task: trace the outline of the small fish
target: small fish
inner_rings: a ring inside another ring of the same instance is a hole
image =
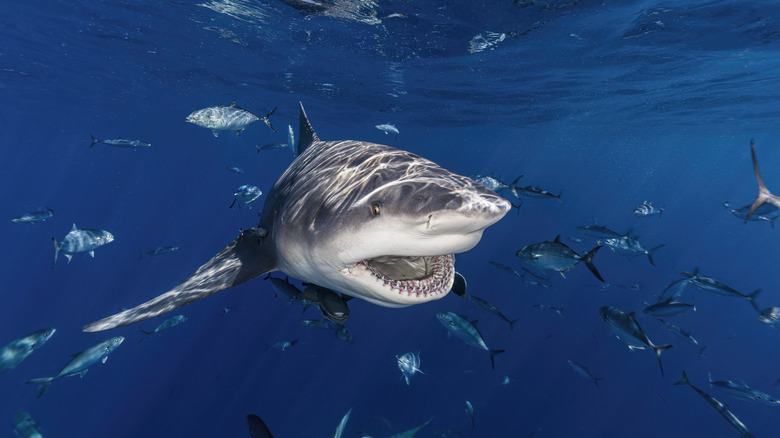
[[[518,176],[511,184],[507,184],[496,178],[492,176],[482,175],[474,175],[469,177],[479,183],[484,185],[495,192],[510,188],[516,184],[524,175]]]
[[[409,379],[417,372],[424,374],[419,367],[421,362],[419,354],[417,353],[408,352],[400,356],[396,356],[398,368],[402,373],[407,385],[411,384],[410,383]]]
[[[546,304],[534,304],[533,307],[542,310],[551,310],[558,314],[560,317],[564,317],[564,308]]]
[[[664,320],[659,318],[658,321],[664,325],[668,330],[678,336],[695,346],[700,346],[699,342],[688,332],[675,325]]]
[[[713,380],[712,375],[708,372],[708,378],[710,385],[716,387],[725,392],[735,397],[745,400],[754,401],[771,406],[777,407],[780,406],[780,400],[760,391],[753,389],[743,382],[739,383],[729,380]]]
[[[523,197],[527,197],[541,199],[557,199],[562,204],[561,197],[562,191],[555,195],[548,191],[535,186],[520,186],[512,185],[510,188],[511,192],[519,199]]]
[[[244,174],[245,172],[244,170],[238,167],[234,166],[225,166],[225,169],[233,173],[240,174]]]
[[[243,205],[245,206],[248,205],[257,199],[262,195],[262,191],[258,187],[251,185],[241,185],[234,193],[234,199],[229,208],[231,208],[238,202],[239,207]],[[251,209],[251,205],[249,208]]]
[[[746,425],[733,414],[727,406],[702,390],[696,387],[690,383],[684,369],[682,372],[683,375],[681,380],[673,384],[676,385],[688,385],[695,391],[729,422],[741,438],[756,438],[747,428]]]
[[[492,261],[487,262],[499,269],[504,271],[508,273],[522,278],[524,276],[511,267],[498,262]]]
[[[230,130],[234,131],[238,136],[245,129],[256,122],[262,120],[274,132],[276,132],[270,121],[270,116],[275,112],[276,107],[263,117],[259,117],[252,113],[242,108],[238,107],[234,101],[228,106],[218,106],[201,109],[194,112],[187,116],[186,121],[205,128],[211,129],[214,136],[218,138],[220,131]]]
[[[375,125],[375,128],[381,131],[383,131],[386,135],[389,134],[393,134],[397,137],[400,133],[398,129],[393,125],[388,123],[384,124]]]
[[[426,426],[429,424],[432,418],[427,421],[421,425],[409,430],[390,436],[390,438],[412,438],[416,437],[419,432]],[[365,438],[371,438],[370,436]]]
[[[93,346],[79,353],[74,354],[71,360],[61,369],[59,373],[52,377],[33,379],[26,383],[42,383],[41,389],[38,395],[39,399],[53,382],[53,381],[62,377],[77,375],[83,378],[90,367],[98,362],[106,363],[109,354],[115,350],[124,341],[124,337],[118,336],[109,339]]]
[[[594,256],[601,246],[597,246],[583,256],[581,256],[569,247],[561,242],[559,234],[553,242],[546,241],[526,246],[517,251],[516,256],[520,260],[533,266],[539,269],[551,269],[557,271],[565,278],[564,273],[572,268],[580,262],[584,262],[588,268],[600,281],[604,281],[592,261]]]
[[[473,406],[469,401],[465,401],[466,407],[466,412],[469,417],[471,425],[472,432],[475,426],[475,411]]]
[[[645,201],[633,210],[633,214],[639,217],[647,217],[655,215],[658,215],[660,218],[665,209],[663,208],[658,208],[654,206],[651,202]]]
[[[568,360],[568,363],[573,370],[579,374],[593,381],[596,386],[599,387],[599,381],[604,379],[602,378],[598,378],[593,376],[590,372],[587,367],[573,360]]]
[[[683,302],[675,301],[673,296],[668,299],[648,306],[643,309],[643,312],[657,317],[662,316],[671,316],[678,315],[690,309],[696,310],[695,303],[692,298],[692,303],[688,304]]]
[[[151,144],[138,140],[126,139],[122,138],[116,139],[106,139],[102,140],[96,139],[91,133],[90,135],[92,140],[90,148],[99,143],[104,144],[111,146],[125,148],[138,148],[151,147]]]
[[[0,349],[0,373],[8,371],[17,366],[46,343],[56,331],[54,327],[39,330],[17,339]]]
[[[763,323],[767,324],[776,329],[780,329],[780,307],[772,307],[762,310],[757,318]]]
[[[341,438],[344,431],[346,427],[346,425],[349,419],[352,410],[351,407],[343,417],[333,434],[333,438]]]
[[[619,239],[625,236],[627,234],[622,234],[612,230],[604,226],[598,225],[586,225],[582,226],[579,226],[576,228],[588,236],[598,239]]]
[[[746,205],[740,208],[732,209],[730,202],[724,202],[723,205],[728,211],[732,215],[742,220],[746,223],[749,221],[761,222],[760,221],[768,222],[773,229],[774,227],[774,223],[780,213],[780,209],[776,206],[771,204],[764,204],[759,207],[750,215],[748,215],[751,205]]]
[[[684,271],[678,271],[678,273],[685,278],[684,282],[687,284],[691,284],[700,289],[715,294],[727,296],[747,299],[757,312],[761,312],[756,303],[755,300],[757,296],[763,289],[757,289],[750,294],[743,294],[723,283],[715,279],[698,274],[698,267],[696,267],[692,274]]]
[[[52,237],[55,249],[55,253],[53,267],[56,263],[59,252],[63,252],[69,264],[74,254],[85,252],[94,258],[94,250],[99,247],[114,241],[114,236],[108,231],[96,229],[78,229],[75,223],[74,223],[70,232],[58,243],[56,239]]]
[[[47,207],[45,208],[40,208],[37,210],[23,215],[10,220],[15,223],[33,224],[45,221],[53,217],[54,211]]]
[[[472,322],[461,316],[451,312],[439,312],[435,315],[442,325],[451,333],[468,345],[488,351],[490,354],[492,368],[494,369],[494,356],[504,352],[504,350],[494,350],[489,348],[486,344],[482,336],[476,326],[476,322]]]
[[[485,300],[477,296],[469,295],[469,299],[484,309],[502,319],[510,325],[510,330],[513,330],[513,324],[520,319],[510,320],[502,313],[496,307]]]
[[[246,416],[247,425],[250,437],[257,438],[273,438],[273,437],[269,429],[263,420],[258,416],[254,414],[250,414]]]
[[[177,251],[180,248],[177,246],[161,246],[149,251],[140,251],[139,260],[145,255],[149,255],[153,256],[167,254]]]
[[[648,258],[651,265],[655,267],[655,264],[652,256],[657,250],[665,246],[664,244],[659,245],[649,250],[648,250],[639,242],[638,237],[633,237],[626,235],[619,238],[606,239],[598,241],[598,243],[608,247],[617,254],[625,256],[631,259],[640,255],[646,255]]]
[[[234,309],[234,307],[226,306],[228,307],[224,307],[221,309],[220,316],[224,316],[226,315]]]
[[[38,429],[38,423],[33,420],[29,413],[20,410],[16,412],[14,422],[14,431],[17,436],[21,438],[43,438],[42,434]]]
[[[297,338],[290,341],[278,341],[271,345],[266,345],[266,349],[275,348],[273,349],[278,349],[284,351],[287,349],[292,347],[298,343],[298,339]]]
[[[145,335],[137,342],[140,343],[149,336],[156,334],[158,334],[163,331],[167,330],[180,324],[187,321],[187,317],[183,315],[177,315],[167,319],[160,324],[151,332],[142,330],[140,331]]]
[[[502,380],[501,384],[505,386],[507,386],[517,380],[509,376],[505,376]]]
[[[619,309],[612,306],[604,306],[599,309],[599,313],[602,318],[607,324],[611,332],[618,338],[625,342],[630,350],[650,348],[655,352],[661,372],[663,378],[664,373],[661,361],[661,352],[673,347],[669,345],[655,346],[649,339],[635,318],[633,312],[627,314]]]
[[[302,305],[304,307],[304,311],[311,305],[315,304],[310,301],[305,299],[302,294],[302,291],[289,282],[289,278],[284,279],[272,277],[269,275],[264,279],[269,280],[276,296],[280,295],[286,298],[291,302]]]

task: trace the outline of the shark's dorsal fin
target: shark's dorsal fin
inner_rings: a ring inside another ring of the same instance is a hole
[[[306,115],[305,110],[301,102],[299,102],[300,111],[299,122],[299,137],[297,149],[297,155],[300,155],[313,143],[320,140],[311,125]]]

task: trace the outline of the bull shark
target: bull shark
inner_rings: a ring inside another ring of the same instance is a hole
[[[84,332],[99,332],[151,318],[274,271],[383,306],[397,308],[442,299],[451,289],[455,277],[454,254],[467,251],[478,243],[485,229],[502,218],[512,207],[509,202],[484,186],[466,177],[451,172],[420,156],[388,146],[360,141],[320,141],[308,119],[300,103],[298,155],[269,191],[258,226],[243,230],[237,238],[183,282],[167,292],[135,307],[86,325]]]

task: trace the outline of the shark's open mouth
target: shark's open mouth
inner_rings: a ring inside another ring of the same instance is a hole
[[[406,257],[386,256],[371,259],[359,262],[358,265],[363,267],[378,280],[383,282],[386,287],[397,293],[411,297],[428,298],[448,293],[454,278],[454,256],[450,255]]]

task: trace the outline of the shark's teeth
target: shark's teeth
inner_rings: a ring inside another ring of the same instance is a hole
[[[389,278],[374,268],[368,263],[364,261],[359,263],[386,286],[399,295],[405,295],[409,297],[427,298],[448,293],[454,274],[454,257],[451,255],[426,257],[426,270],[430,272],[428,276],[422,279],[416,280],[396,280]]]

